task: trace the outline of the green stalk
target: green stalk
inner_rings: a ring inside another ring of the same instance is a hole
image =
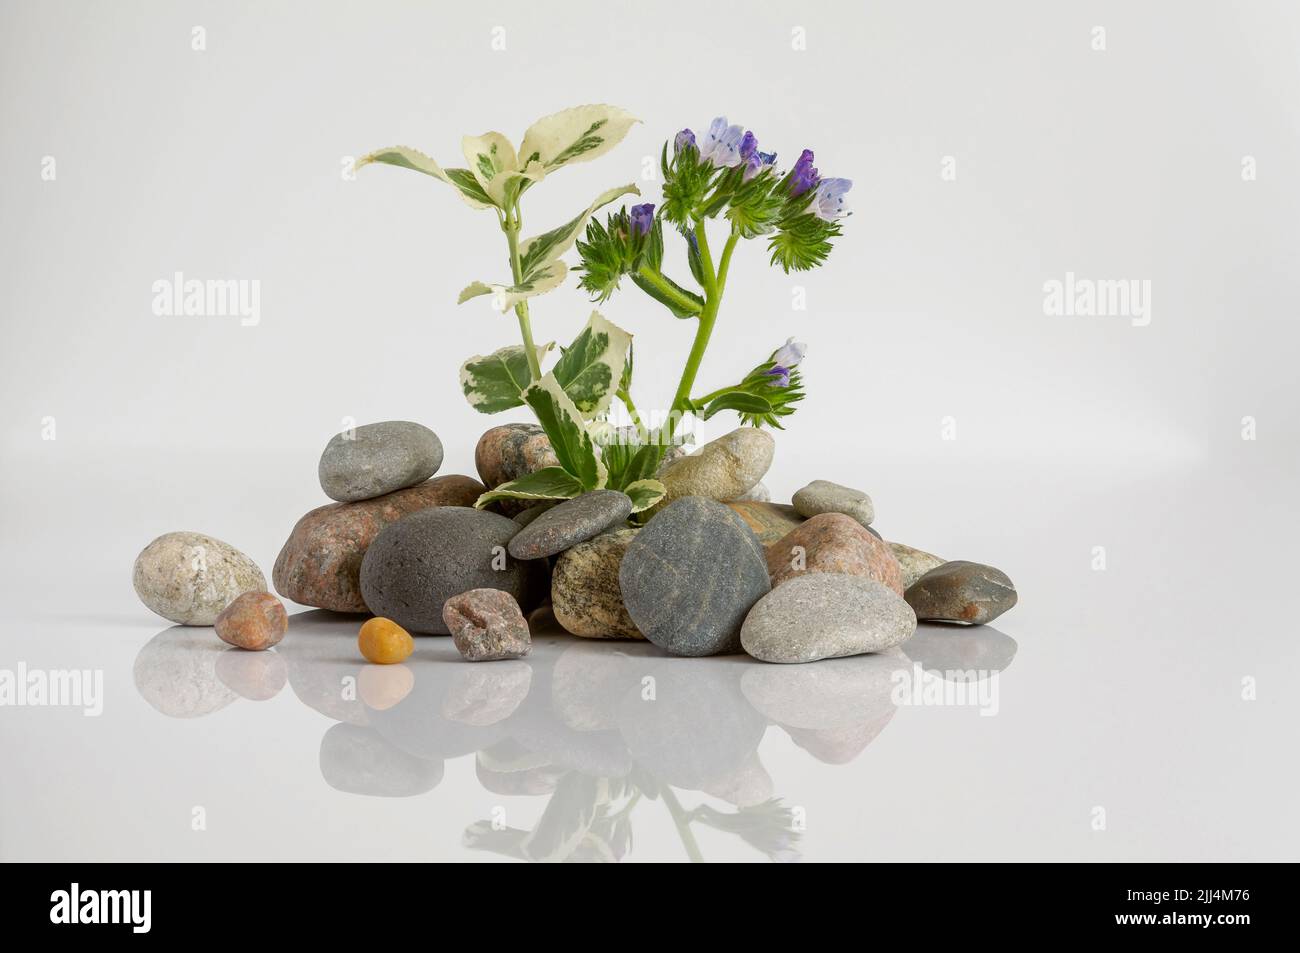
[[[642,443],[649,443],[649,434],[629,392],[623,389],[618,389],[615,394],[625,406],[637,430]]]
[[[664,278],[662,274],[643,264],[637,271],[637,275],[645,280],[687,312],[700,313],[696,310],[699,306],[697,302],[684,295]]]
[[[716,272],[708,244],[704,223],[700,220],[695,229],[704,273],[705,305],[700,315],[696,335],[672,404],[673,411],[680,411],[688,405],[690,395],[717,318],[733,252],[740,235],[733,231],[726,242]],[[667,430],[670,443],[675,430],[677,416],[673,413],[667,422]]]
[[[522,338],[531,381],[538,381],[542,376],[532,333],[527,300],[521,300],[514,306]],[[507,214],[502,226],[506,233],[514,282],[517,286],[523,279],[521,260],[518,245],[518,237],[521,227],[521,220],[517,204]]]

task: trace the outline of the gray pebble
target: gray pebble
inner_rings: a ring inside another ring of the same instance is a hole
[[[360,426],[334,436],[323,451],[318,468],[319,483],[328,497],[341,502],[354,502],[373,498],[421,483],[437,472],[443,460],[443,446],[435,433],[423,425],[407,421],[389,421]]]

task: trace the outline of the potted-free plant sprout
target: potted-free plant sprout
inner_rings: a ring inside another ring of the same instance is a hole
[[[377,150],[356,161],[358,168],[377,162],[418,171],[451,185],[471,208],[494,211],[509,254],[510,276],[498,282],[474,281],[461,291],[459,302],[486,295],[500,312],[514,311],[522,341],[465,361],[460,373],[461,388],[473,408],[490,414],[528,405],[549,439],[558,463],[491,489],[477,500],[478,507],[499,499],[562,500],[599,488],[618,489],[632,498],[634,513],[649,509],[665,495],[664,485],[654,478],[667,449],[681,440],[680,421],[688,413],[706,420],[725,410],[737,412],[745,425],[778,427],[804,394],[798,365],[806,348],[790,339],[738,382],[695,396],[696,379],[719,318],[732,257],[740,243],[764,238],[771,262],[787,272],[815,268],[825,261],[839,232],[850,181],[820,176],[807,149],[787,171],[778,171],[776,153],[759,151],[755,134],[716,118],[701,141],[687,128],[662,148],[663,198],[658,210],[650,202],[621,208],[601,223],[593,218],[598,210],[624,195],[641,195],[634,183],[607,189],[570,221],[522,240],[524,196],[560,169],[600,157],[620,142],[637,120],[618,107],[588,104],[559,112],[529,126],[517,150],[501,132],[466,137],[461,143],[467,167],[445,169],[424,153],[402,146]],[[581,286],[600,304],[610,299],[625,277],[679,319],[696,321],[696,333],[663,422],[651,428],[638,411],[632,396],[632,336],[596,311],[546,373],[542,368],[554,343],[535,344],[530,301],[562,284],[569,270],[561,256],[577,244]],[[694,289],[669,276],[665,261],[665,231],[678,234]],[[615,429],[606,421],[615,397],[624,405],[634,426]],[[725,224],[727,233],[715,260],[708,232],[710,225]]]

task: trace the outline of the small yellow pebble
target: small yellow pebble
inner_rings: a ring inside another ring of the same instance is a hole
[[[387,664],[400,663],[409,657],[414,649],[414,640],[409,633],[390,619],[377,617],[369,620],[363,624],[359,632],[358,645],[361,653],[368,661],[378,664]]]

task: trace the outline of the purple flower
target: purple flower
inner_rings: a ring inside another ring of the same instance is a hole
[[[741,140],[738,151],[741,160],[746,161],[757,152],[757,140],[752,131],[746,131]]]
[[[799,197],[817,185],[819,181],[819,172],[813,165],[814,157],[812,150],[804,149],[790,173],[790,187],[792,196]]]
[[[852,186],[851,180],[840,178],[831,178],[820,181],[813,204],[813,213],[819,218],[828,222],[833,222],[847,214],[845,195]]]
[[[781,365],[777,365],[763,372],[764,375],[773,378],[773,385],[779,387],[788,387],[790,380],[790,369]]]
[[[778,365],[790,368],[797,366],[803,359],[807,350],[806,343],[796,342],[792,336],[783,346],[774,353],[771,359]]]
[[[647,235],[653,226],[655,206],[652,202],[633,206],[630,210],[630,220],[633,232],[637,235]]]
[[[674,150],[675,154],[680,152],[687,147],[696,148],[696,140],[693,131],[688,128],[680,130],[676,136],[674,144]]]
[[[744,127],[737,125],[728,125],[726,117],[717,117],[711,123],[703,145],[700,149],[701,157],[717,168],[734,167],[741,163],[740,149],[745,133]]]
[[[756,151],[747,158],[745,170],[742,177],[742,181],[748,182],[765,169],[774,165],[776,161],[776,153],[765,153]]]

